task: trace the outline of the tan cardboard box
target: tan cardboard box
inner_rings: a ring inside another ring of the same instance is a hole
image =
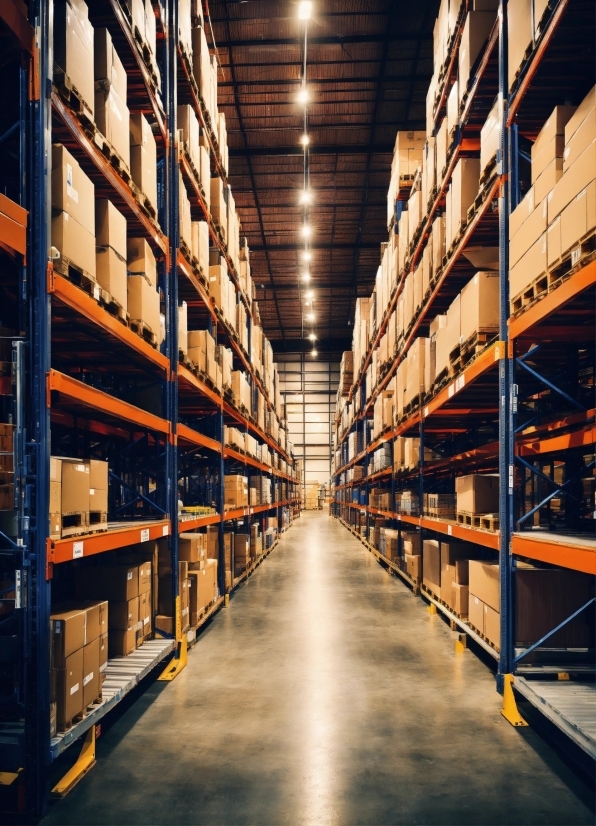
[[[94,76],[96,85],[107,89],[113,87],[122,101],[127,101],[127,75],[122,63],[114,47],[110,33],[106,28],[94,28]]]
[[[510,288],[510,297],[514,298],[546,271],[547,265],[547,237],[545,232],[539,238],[510,270],[509,278]]]
[[[85,611],[78,609],[70,609],[63,611],[55,612],[50,615],[50,628],[52,651],[52,661],[56,667],[64,667],[68,657],[76,651],[83,647],[85,639]]]
[[[406,553],[404,556],[406,565],[406,572],[415,582],[419,582],[421,580],[422,570],[422,557],[419,555],[411,555]]]
[[[49,511],[51,513],[61,513],[61,481],[50,481],[50,488]]]
[[[500,140],[500,111],[498,99],[494,104],[481,130],[480,141],[480,172],[482,174],[496,153],[499,148]]]
[[[99,639],[99,668],[100,672],[104,671],[107,665],[108,659],[108,633],[106,633],[101,635]]]
[[[563,155],[563,169],[565,173],[572,165],[596,138],[596,109],[592,108],[586,117],[571,137],[564,150]]]
[[[491,11],[470,11],[466,17],[459,48],[458,59],[459,63],[458,68],[459,97],[460,101],[467,88],[471,70],[487,39],[495,22],[496,14]]]
[[[108,90],[96,88],[94,97],[95,105],[95,122],[98,129],[115,151],[122,159],[128,168],[130,168],[130,157],[129,128],[128,121],[130,114],[125,102],[116,91],[114,86]]]
[[[450,604],[457,615],[464,617],[468,616],[469,590],[468,585],[452,582],[452,595]]]
[[[179,559],[191,563],[197,563],[205,559],[205,534],[189,532],[187,533],[181,533],[179,537]]]
[[[83,171],[74,156],[62,144],[53,144],[52,149],[52,168],[51,205],[53,210],[65,212],[93,237],[95,234],[95,187],[91,180]]]
[[[508,88],[511,89],[527,49],[531,44],[533,36],[532,15],[532,0],[516,0],[508,5],[507,25],[508,41]]]
[[[453,608],[452,600],[453,596],[452,587],[453,583],[457,581],[457,574],[456,561],[470,555],[470,547],[467,543],[455,542],[445,542],[441,541],[440,546],[441,567],[440,582],[440,595],[442,600]]]
[[[82,8],[82,4],[59,2],[54,5],[53,13],[54,53],[54,61],[67,76],[87,105],[92,115],[94,107],[94,34],[93,27],[88,19],[87,12]]]
[[[547,230],[547,200],[545,197],[528,215],[526,212],[526,203],[523,207],[523,214],[525,219],[513,236],[510,232],[510,240],[509,259],[510,267],[513,267],[532,246]]]
[[[433,594],[440,596],[441,572],[440,549],[439,540],[423,540],[423,583]]]
[[[98,247],[96,250],[96,278],[99,285],[108,292],[115,301],[123,308],[125,313],[127,310],[128,298],[127,267],[125,259],[121,258],[111,247]]]
[[[596,86],[594,86],[576,109],[572,116],[568,120],[565,126],[565,145],[569,144],[576,132],[585,119],[596,107]]]
[[[564,151],[564,136],[561,134],[551,137],[553,138],[545,145],[537,142],[532,145],[531,154],[532,159],[531,164],[531,176],[532,184],[534,184],[548,166],[556,159],[562,159]],[[537,197],[536,201],[542,200]]]
[[[556,157],[549,163],[534,182],[535,198],[537,203],[545,199],[556,184],[561,178],[563,174],[563,157]]]
[[[541,154],[544,149],[551,143],[556,136],[564,136],[565,132],[565,126],[576,110],[576,106],[570,106],[560,105],[555,107],[552,113],[545,122],[536,139],[532,147],[531,153],[532,161]]]
[[[144,276],[138,275],[130,275],[127,281],[127,293],[128,311],[132,320],[139,320],[144,322],[151,330],[155,335],[159,336],[160,326],[160,301],[159,294],[147,281]]]
[[[58,728],[63,729],[71,724],[73,718],[83,711],[83,648],[82,646],[67,657],[63,667],[58,667],[55,672],[56,677],[55,682],[56,687],[57,719]]]
[[[466,224],[468,208],[472,205],[478,193],[480,170],[480,160],[476,158],[461,158],[455,166],[452,178],[451,189],[451,206],[452,238],[456,236],[462,226]]]
[[[477,514],[484,513],[497,513],[499,506],[499,475],[490,475],[470,474],[455,478],[456,502],[457,511]]]
[[[470,593],[469,592],[468,605],[468,622],[481,633],[484,634],[484,610],[485,606],[482,600]]]
[[[76,266],[92,277],[96,278],[96,263],[95,236],[89,232],[74,218],[66,212],[60,212],[52,217],[51,232],[52,246],[56,247],[63,259],[68,259]]]
[[[152,153],[142,146],[135,145],[130,147],[130,168],[133,181],[151,205],[156,212],[157,210],[157,192],[156,167]]]
[[[62,460],[62,503],[61,510],[62,514],[87,513],[89,509],[90,498],[89,497],[89,468],[87,464],[81,461],[70,461]]]
[[[100,641],[98,637],[85,645],[83,649],[83,675],[82,679],[83,693],[83,708],[85,708],[98,698],[100,694],[100,672],[99,668],[100,660]]]
[[[596,178],[596,140],[594,140],[569,167],[551,192],[548,197],[548,222],[551,223],[563,210],[590,182]]]
[[[135,274],[143,274],[154,289],[157,289],[157,269],[155,256],[149,244],[145,238],[129,238],[126,240],[124,256],[126,257],[128,271]]]
[[[113,630],[127,630],[136,626],[139,621],[139,597],[136,596],[126,601],[119,601],[109,600],[109,633]]]
[[[97,199],[95,203],[95,223],[96,245],[99,247],[111,247],[125,262],[127,254],[127,222],[125,218],[108,199]]]
[[[90,471],[89,476],[89,510],[94,512],[107,513],[108,507],[108,463],[103,461],[91,460],[89,462]]]
[[[499,326],[499,276],[497,272],[484,271],[477,273],[464,287],[461,293],[460,318],[460,338],[464,343],[477,332],[498,332]]]
[[[126,630],[122,630],[110,629],[108,636],[108,652],[110,658],[114,657],[127,656],[135,651],[137,646],[137,641],[138,629],[137,627]]]
[[[496,648],[500,648],[500,613],[499,613],[488,605],[484,604],[484,634],[488,639]]]
[[[523,224],[534,211],[535,205],[534,189],[531,187],[510,216],[509,227],[509,238],[513,239]]]
[[[596,226],[596,180],[593,181],[569,203],[562,212],[560,218],[560,238],[561,254],[565,254],[569,250]]]
[[[547,233],[547,267],[549,268],[562,256],[561,235],[561,216],[559,216],[548,226]]]
[[[470,594],[475,596],[498,612],[500,606],[499,565],[479,560],[469,560],[469,584]]]
[[[77,599],[98,599],[111,601],[129,601],[138,595],[138,565],[129,565],[114,564],[87,566],[75,570],[75,592]]]
[[[413,531],[402,531],[401,534],[403,548],[403,552],[412,555],[421,555],[422,551],[422,544],[421,533]]]
[[[51,512],[49,515],[49,537],[52,539],[61,538],[61,512]]]
[[[151,592],[153,575],[152,574],[152,563],[149,561],[144,561],[138,565],[138,580],[139,584],[138,587],[139,595]]]

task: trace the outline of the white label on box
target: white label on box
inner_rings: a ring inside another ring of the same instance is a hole
[[[578,247],[572,250],[571,253],[571,266],[574,266],[579,262],[581,253],[581,246],[578,246]]]
[[[452,535],[452,526],[450,525],[449,524],[447,529],[448,535]]]
[[[94,676],[94,672],[91,672],[91,673],[84,677],[83,680],[83,686],[85,686],[92,680]]]
[[[100,288],[98,285],[94,285],[93,290],[93,296],[95,300],[99,301],[101,294]]]
[[[401,514],[397,514],[397,518],[400,522],[401,520]]]
[[[95,489],[91,489],[91,487],[89,491],[90,495],[94,495],[95,493]]]
[[[455,393],[455,388],[454,384],[451,384],[448,389],[448,397],[451,398]]]
[[[140,540],[141,542],[145,542],[149,541],[150,537],[150,533],[149,529],[142,529],[140,533]]]
[[[130,570],[127,574],[127,581],[132,580],[132,573]]]
[[[149,623],[150,622],[150,618],[149,617],[145,617],[143,620],[143,623],[144,625]]]
[[[70,694],[71,696],[76,693],[79,689],[79,683],[76,683],[76,684],[72,686],[70,690]]]
[[[73,559],[82,558],[83,556],[83,549],[84,545],[83,541],[77,541],[73,543]]]
[[[170,526],[166,525],[164,527],[163,525],[162,535],[165,536],[169,535],[169,527]]]
[[[465,376],[463,373],[456,381],[455,386],[456,392],[459,392],[465,385]]]
[[[73,187],[72,183],[73,179],[73,172],[71,164],[66,164],[66,183],[67,195],[78,204],[78,194],[77,190]]]

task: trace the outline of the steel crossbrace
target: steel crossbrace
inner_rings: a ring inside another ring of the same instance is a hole
[[[534,348],[534,350],[528,352],[525,357],[516,358],[516,362],[528,372],[549,388],[567,400],[571,404],[581,411],[585,411],[587,409],[580,403],[535,370],[525,363],[524,358],[528,356],[530,352],[534,352],[539,348]]]
[[[117,481],[119,485],[135,495],[135,498],[130,502],[125,505],[123,505],[116,510],[116,514],[131,506],[136,501],[141,500],[159,512],[165,515],[166,511],[147,497],[137,491],[131,486],[126,483],[110,470],[109,475],[112,480]]]

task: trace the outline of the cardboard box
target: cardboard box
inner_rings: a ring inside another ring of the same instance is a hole
[[[71,724],[73,720],[83,709],[83,646],[66,657],[64,665],[55,669],[56,700],[57,706],[57,721],[58,729],[62,730]]]
[[[135,113],[130,116],[130,143],[131,173],[134,182],[157,211],[157,193],[156,170],[157,158],[156,143],[150,126],[143,114]]]
[[[482,174],[499,149],[500,143],[501,119],[499,103],[497,98],[481,130],[480,139],[480,173]]]
[[[109,200],[104,198],[95,200],[95,224],[96,246],[101,247],[110,247],[126,262],[127,250],[127,223],[126,219]]]
[[[83,710],[100,696],[100,672],[99,668],[100,656],[100,641],[98,637],[85,645],[83,649],[83,670],[82,675],[83,701]]]
[[[562,154],[563,158],[563,171],[567,171],[596,138],[596,109],[592,108],[589,113],[577,129],[570,138],[566,145]]]
[[[562,256],[561,235],[561,216],[559,216],[548,226],[547,233],[547,267],[549,268]]]
[[[83,647],[85,640],[85,610],[72,609],[50,614],[50,629],[52,649],[52,660],[55,667],[65,668],[67,658],[76,651]]]
[[[57,65],[68,77],[72,85],[76,88],[92,115],[94,110],[94,30],[88,18],[86,5],[78,0],[74,2],[60,2],[55,4],[53,10],[54,60]]]
[[[138,565],[138,590],[140,595],[151,592],[152,587],[152,563],[149,561],[145,561]]]
[[[496,19],[495,13],[491,11],[469,11],[464,26],[460,43],[458,57],[458,71],[459,99],[461,100],[467,88],[472,69],[491,31]]]
[[[139,621],[139,597],[136,596],[126,601],[118,601],[110,600],[109,605],[109,633],[113,630],[128,630],[138,625]]]
[[[52,164],[51,205],[53,210],[66,213],[91,236],[95,236],[95,187],[91,180],[83,171],[74,156],[62,144],[53,144],[52,149]]]
[[[477,273],[464,287],[461,293],[460,316],[460,337],[462,342],[466,341],[478,332],[498,332],[499,326],[499,302],[500,298],[499,283],[499,276],[497,272],[484,271]]]
[[[106,89],[114,88],[121,100],[127,102],[127,75],[122,63],[114,47],[110,33],[106,28],[94,28],[94,74],[95,86]]]
[[[547,213],[548,222],[551,223],[563,210],[590,182],[596,178],[596,139],[581,154],[574,163],[569,166],[562,177],[549,194],[548,199]]]
[[[61,538],[61,530],[62,526],[61,513],[59,512],[51,512],[49,515],[49,537],[52,539]]]
[[[143,274],[151,286],[157,290],[157,268],[155,256],[149,244],[145,238],[128,238],[126,242],[125,255],[129,272],[135,274]]]
[[[438,540],[423,540],[423,584],[433,593],[438,596],[440,595],[441,573],[441,568],[440,545]]]
[[[452,582],[452,595],[450,604],[455,612],[457,614],[462,617],[468,616],[469,589],[468,585]]]
[[[187,533],[181,533],[179,537],[179,560],[191,563],[198,563],[205,560],[206,540],[205,534],[189,532]]]
[[[513,85],[524,56],[533,39],[532,12],[532,0],[513,0],[508,5],[507,25],[508,39],[508,59],[507,63],[508,73],[508,88],[511,89]]]
[[[131,320],[143,321],[151,330],[155,335],[159,336],[160,330],[160,301],[159,294],[147,281],[144,276],[138,275],[130,275],[127,281],[127,294],[128,310]]]
[[[556,184],[561,178],[563,174],[563,157],[557,157],[552,159],[534,182],[535,198],[537,203],[545,199]]]
[[[73,264],[81,269],[92,278],[96,278],[96,260],[95,237],[89,232],[74,218],[66,212],[60,212],[52,217],[51,228],[51,237],[52,245],[59,251],[61,259],[67,259]]]
[[[90,500],[89,493],[89,466],[83,462],[75,460],[71,461],[62,460],[62,499],[61,514],[88,513]]]
[[[113,564],[105,565],[86,566],[75,570],[75,591],[77,598],[86,599],[97,599],[126,602],[138,596],[138,566],[132,565]]]
[[[150,591],[144,591],[139,597],[139,621],[141,626],[140,633],[141,638],[144,638],[151,634],[152,628],[152,596]]]
[[[467,224],[467,213],[469,208],[473,203],[478,193],[480,172],[480,160],[476,158],[461,158],[454,168],[451,185],[451,240],[455,238],[463,225]],[[450,243],[449,236],[447,242],[448,247]]]
[[[510,290],[510,297],[514,298],[518,295],[547,270],[547,237],[545,232],[540,237],[528,250],[514,266],[510,268],[509,278]]]
[[[193,109],[189,104],[177,105],[177,125],[182,134],[183,141],[187,145],[190,157],[196,171],[200,176],[201,161],[200,156],[199,137],[200,133],[198,120]]]
[[[96,255],[95,259],[96,269],[96,278],[99,285],[108,292],[115,301],[122,307],[124,312],[127,312],[128,302],[127,267],[125,259],[122,258],[110,247],[105,246],[96,248]]]
[[[594,86],[575,110],[573,114],[567,121],[564,132],[565,136],[565,144],[568,145],[578,129],[583,123],[586,117],[596,109],[596,86]]]
[[[532,147],[531,152],[532,163],[557,136],[564,136],[565,132],[565,126],[576,110],[576,106],[568,106],[560,105],[555,107],[552,113],[545,122],[536,139]],[[560,155],[555,156],[560,158]]]
[[[547,230],[547,201],[546,197],[542,202],[538,202],[535,208],[528,212],[528,204],[523,202],[513,214],[517,214],[521,206],[521,211],[519,214],[523,221],[515,233],[510,235],[509,257],[510,267],[513,267],[532,246]]]
[[[456,579],[457,574],[456,561],[459,559],[465,559],[469,556],[471,551],[470,546],[466,543],[449,541],[449,542],[440,541],[440,548],[441,565],[440,580],[440,598],[453,608],[452,600],[453,596],[452,586]]]
[[[406,565],[406,573],[416,582],[420,582],[422,575],[422,557],[418,555],[405,554],[404,557]]]
[[[127,168],[130,169],[130,158],[129,127],[128,122],[130,115],[126,102],[118,94],[114,86],[107,90],[100,88],[95,90],[94,100],[95,106],[95,122],[98,129],[111,146],[124,162]]]
[[[575,246],[585,235],[596,227],[596,180],[594,180],[571,201],[563,210],[560,217],[560,254],[562,255]]]
[[[99,668],[100,672],[104,671],[107,665],[108,659],[108,633],[106,632],[100,636],[99,641]]]
[[[455,478],[456,506],[457,511],[477,514],[486,513],[497,513],[499,509],[499,475],[487,475],[472,474]]]
[[[498,612],[500,608],[500,592],[499,565],[479,560],[469,560],[469,585],[470,595],[473,595]]]
[[[49,513],[61,513],[61,499],[62,495],[61,490],[61,481],[50,481]]]
[[[531,168],[531,176],[532,184],[534,184],[549,165],[557,158],[562,159],[564,152],[564,135],[555,135],[550,142],[545,145],[539,146],[536,151],[537,143],[532,145],[531,155],[532,159]]]
[[[496,648],[500,648],[500,613],[499,613],[488,605],[484,604],[484,626],[483,633]]]
[[[90,460],[89,463],[90,470],[89,475],[89,510],[95,512],[99,512],[103,514],[107,514],[108,506],[108,463],[96,460]]]
[[[135,628],[127,630],[122,630],[110,629],[108,637],[108,652],[110,658],[116,657],[127,656],[135,651],[137,646],[137,638],[138,630]]]
[[[481,633],[484,634],[484,603],[477,597],[470,593],[469,592],[468,605],[468,622]]]

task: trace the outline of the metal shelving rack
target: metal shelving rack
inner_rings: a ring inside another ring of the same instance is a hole
[[[596,431],[593,382],[579,394],[557,386],[553,377],[553,350],[567,342],[593,349],[596,266],[593,256],[583,257],[570,271],[524,310],[510,317],[508,282],[509,215],[520,201],[524,139],[534,139],[555,106],[570,98],[578,104],[594,83],[593,70],[594,9],[590,4],[565,0],[549,4],[510,93],[507,70],[507,1],[501,0],[497,17],[459,111],[459,123],[442,178],[431,197],[420,235],[414,244],[406,271],[398,274],[397,285],[361,365],[355,365],[355,379],[348,401],[360,398],[359,411],[345,432],[337,434],[341,459],[334,471],[335,495],[334,513],[390,571],[403,579],[417,593],[496,660],[498,689],[504,696],[504,714],[515,725],[525,724],[515,705],[515,697],[521,695],[570,736],[588,755],[596,756],[594,666],[582,665],[564,652],[550,652],[548,663],[536,653],[569,618],[527,650],[515,649],[515,570],[520,559],[596,575],[596,544],[592,523],[583,531],[569,530],[572,519],[552,530],[525,530],[530,516],[556,496],[565,496],[565,484],[548,483],[548,492],[535,495],[530,507],[524,506],[533,480],[541,479],[540,459],[553,459],[585,472],[592,469]],[[459,269],[463,249],[472,240],[477,244],[499,246],[500,320],[498,336],[476,359],[372,443],[367,438],[374,400],[389,383],[415,335],[426,334],[430,319],[445,308],[463,285]],[[481,545],[500,560],[501,620],[500,647],[493,646],[465,621],[410,578],[400,565],[380,553],[370,541],[371,519],[380,516],[393,528],[412,527]],[[371,393],[367,393],[366,372],[402,291],[407,273],[416,266],[436,213],[443,207],[447,185],[458,158],[479,151],[479,129],[496,95],[503,101],[501,141],[493,176],[486,180],[462,235],[450,251],[405,336],[397,343],[395,356]],[[426,515],[422,509],[424,491],[441,491],[443,482],[462,472],[499,472],[500,481],[499,526],[476,527]],[[399,436],[420,437],[420,467],[396,474],[392,466],[368,476],[368,464],[376,447]],[[455,50],[465,21],[466,3],[453,38],[453,51],[435,102],[434,123],[437,129],[457,66]],[[562,400],[562,410],[520,418],[524,401],[536,393],[536,385]],[[419,490],[420,511],[408,514],[395,512],[395,487]],[[369,507],[369,485],[384,484],[393,505],[387,510]],[[424,445],[451,444],[445,459],[424,463]],[[364,478],[347,483],[343,472],[362,463]],[[357,455],[348,461],[347,440],[349,433],[358,433]],[[532,355],[532,369],[523,363],[529,350]],[[577,613],[593,609],[593,599]],[[534,342],[545,342],[542,353]],[[482,425],[484,438],[475,436]]]
[[[17,771],[6,772],[0,765],[0,809],[23,819],[41,817],[48,802],[51,761],[86,734],[79,774],[93,764],[95,724],[149,672],[175,653],[162,678],[170,680],[185,663],[187,645],[195,641],[197,628],[182,634],[177,576],[178,533],[212,525],[219,526],[219,598],[200,619],[202,624],[229,599],[229,592],[251,573],[271,549],[226,587],[223,527],[266,517],[300,501],[291,457],[269,434],[178,359],[178,301],[187,299],[193,328],[208,328],[217,341],[233,349],[234,368],[247,371],[252,388],[265,388],[236,334],[209,298],[206,279],[186,258],[179,242],[178,193],[179,169],[190,199],[193,219],[208,221],[211,244],[225,257],[236,291],[247,310],[249,343],[253,323],[251,297],[245,296],[220,232],[210,215],[199,185],[177,140],[177,100],[190,101],[209,141],[214,173],[225,178],[216,139],[177,39],[177,2],[155,3],[158,56],[163,86],[161,91],[137,41],[126,2],[104,0],[88,5],[91,24],[108,28],[129,77],[128,107],[151,120],[158,151],[158,215],[148,212],[126,180],[101,151],[90,127],[52,81],[53,0],[34,0],[28,21],[20,4],[9,1],[0,20],[3,36],[12,38],[16,56],[12,84],[19,89],[16,132],[21,174],[11,200],[0,195],[0,242],[11,269],[6,280],[12,318],[18,319],[11,376],[0,375],[0,403],[15,425],[15,484],[18,524],[14,539],[0,525],[0,559],[5,569],[16,571],[15,628],[2,629],[4,649],[14,648],[15,692],[10,704],[3,704],[0,737],[7,729],[24,745]],[[67,732],[49,740],[49,620],[53,579],[70,561],[167,536],[172,561],[176,635],[146,643],[127,659],[109,661],[105,701]],[[51,145],[63,142],[92,180],[98,197],[109,197],[128,220],[129,234],[145,236],[156,255],[167,333],[164,344],[158,350],[103,306],[96,286],[83,280],[78,284],[54,270],[49,259]],[[64,539],[48,538],[49,460],[51,451],[110,460],[110,524],[105,532]],[[224,511],[223,476],[230,472],[269,474],[272,480],[272,503]],[[207,467],[211,481],[205,490],[188,492],[199,505],[216,505],[214,514],[178,513],[178,482],[190,469]],[[224,444],[224,425],[229,423],[248,432],[275,452],[273,467]],[[269,411],[276,411],[265,393]],[[288,464],[283,472],[278,456]]]

